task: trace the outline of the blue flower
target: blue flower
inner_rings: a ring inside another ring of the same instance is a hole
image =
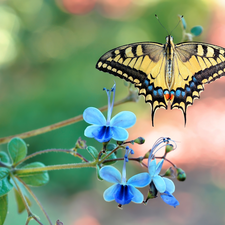
[[[164,160],[163,158],[157,165],[156,163],[156,159],[151,160],[153,158],[155,153],[161,148],[166,146],[167,145],[171,145],[169,142],[171,141],[170,138],[159,138],[155,143],[152,148],[149,155],[148,162],[148,169],[151,180],[150,182],[153,182],[158,192],[163,193],[166,191],[167,191],[172,194],[175,190],[175,186],[173,182],[169,179],[164,177],[161,177],[159,174],[161,170]]]
[[[112,112],[114,103],[116,86],[115,83],[111,90],[106,90],[105,88],[108,98],[108,106],[107,121],[104,116],[98,108],[92,107],[86,108],[83,114],[83,119],[88,123],[94,125],[89,126],[85,129],[84,134],[86,137],[93,138],[100,142],[107,142],[111,139],[113,139],[119,141],[123,141],[127,139],[129,135],[125,128],[129,128],[134,125],[136,121],[136,117],[134,113],[127,111],[123,111],[119,113],[111,119]],[[110,101],[111,94],[113,92],[112,104]]]
[[[144,198],[142,193],[137,189],[135,188],[137,187],[139,188],[147,186],[150,182],[150,177],[148,173],[144,172],[133,176],[127,181],[126,180],[126,163],[128,160],[128,156],[130,149],[127,149],[126,153],[124,157],[124,163],[122,173],[122,177],[121,174],[117,169],[112,166],[106,166],[100,169],[100,174],[101,178],[111,183],[115,183],[113,185],[107,189],[105,191],[103,195],[105,201],[111,201],[115,200],[119,205],[119,206],[127,204],[129,204],[131,201],[135,203],[142,203]]]
[[[167,191],[165,191],[162,195],[161,193],[161,197],[164,202],[174,207],[175,209],[179,204],[179,203],[175,197],[170,193]]]

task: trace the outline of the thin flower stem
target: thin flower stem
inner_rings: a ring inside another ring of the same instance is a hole
[[[45,133],[62,127],[78,122],[82,120],[83,120],[83,115],[79,115],[79,116],[74,117],[67,120],[62,121],[48,126],[33,130],[23,133],[0,138],[0,144],[6,143],[10,141],[12,138],[17,137],[24,139],[30,137]],[[123,99],[116,102],[115,102],[114,106],[117,106],[124,103],[129,102],[135,101],[135,98],[133,92],[130,91],[128,96]],[[107,105],[100,108],[99,109],[100,111],[104,111],[107,110],[108,106]]]
[[[18,185],[16,180],[14,176],[15,175],[11,175],[11,177],[15,184],[22,200],[24,204],[26,210],[28,214],[28,218],[26,224],[28,224],[31,219],[32,218],[36,220],[40,225],[44,225],[35,217],[31,211],[29,206],[20,188],[19,189],[19,185]]]
[[[52,223],[50,219],[42,205],[36,196],[29,187],[23,180],[18,177],[16,178],[22,183],[33,198],[36,202],[45,216],[48,221],[50,225],[52,225]]]
[[[27,156],[26,157],[15,164],[14,163],[14,167],[16,167],[23,162],[31,158],[41,154],[52,152],[60,152],[69,153],[80,158],[81,159],[86,162],[90,162],[80,154],[76,152],[72,149],[47,149],[45,150],[39,151]]]
[[[96,166],[96,162],[94,161],[95,162],[85,163],[69,164],[55,165],[42,167],[30,168],[23,169],[22,167],[21,169],[15,168],[14,171],[14,175],[24,174],[28,174],[37,172],[48,171],[64,169],[68,169],[81,168],[94,167]]]
[[[118,146],[114,149],[102,159],[99,161],[99,165],[100,164],[106,160],[104,159],[106,159],[116,151],[120,148],[125,148],[122,146]]]

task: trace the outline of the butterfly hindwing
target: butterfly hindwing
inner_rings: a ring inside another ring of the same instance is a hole
[[[134,84],[139,90],[139,94],[145,96],[145,101],[151,104],[152,108],[152,120],[153,122],[155,112],[158,108],[162,107],[167,109],[167,102],[164,97],[164,91],[168,89],[165,80],[165,68],[166,60],[164,56],[164,49],[162,44],[145,42],[143,43],[138,43],[122,46],[114,49],[104,54],[99,60],[96,65],[96,68],[102,71],[110,73]]]
[[[186,121],[186,112],[187,106],[193,104],[194,99],[200,98],[200,94],[204,89],[204,85],[213,81],[225,75],[225,50],[222,48],[217,46],[204,43],[190,42],[185,43],[180,43],[175,46],[174,71],[175,82],[173,88],[174,92],[175,92],[173,101],[172,102],[171,108],[178,108],[182,110]]]

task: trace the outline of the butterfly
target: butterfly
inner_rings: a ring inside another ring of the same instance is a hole
[[[155,113],[158,108],[163,108],[167,109],[169,101],[171,104],[171,109],[178,108],[183,112],[185,125],[186,123],[186,117],[187,107],[193,104],[193,100],[200,98],[200,94],[204,89],[204,85],[213,81],[225,75],[225,49],[219,46],[198,42],[185,42],[174,45],[173,41],[173,37],[169,34],[166,38],[166,43],[162,44],[154,42],[142,42],[125,45],[111,50],[104,54],[97,62],[96,67],[98,70],[112,74],[132,83],[138,88],[139,94],[145,96],[145,102],[151,104],[152,116],[152,126],[154,126],[154,117]]]

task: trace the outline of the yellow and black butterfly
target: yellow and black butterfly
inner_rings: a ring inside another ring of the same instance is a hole
[[[174,45],[172,36],[168,35],[166,38],[166,44],[162,44],[153,42],[143,42],[130,44],[119,47],[109,51],[102,56],[96,64],[96,68],[104,72],[110,73],[134,84],[139,90],[139,95],[144,95],[145,101],[151,104],[152,108],[152,124],[154,127],[154,117],[155,111],[159,108],[167,108],[169,100],[171,103],[171,109],[176,108],[181,109],[184,115],[185,125],[186,123],[186,114],[187,106],[192,105],[194,100],[200,98],[200,94],[204,89],[204,85],[213,81],[225,75],[225,49],[211,44],[196,42],[185,42]]]

